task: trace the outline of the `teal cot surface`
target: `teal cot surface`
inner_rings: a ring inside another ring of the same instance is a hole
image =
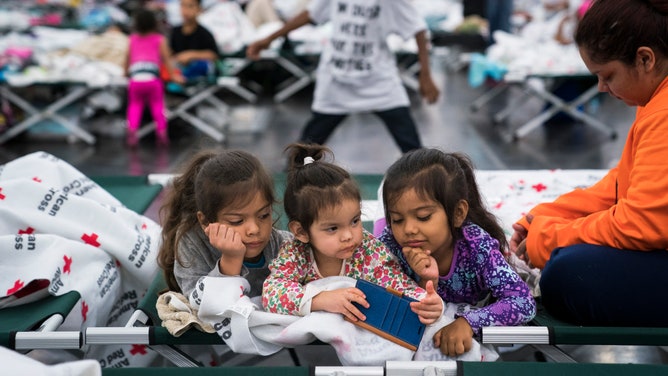
[[[0,311],[0,346],[14,349],[14,339],[16,331],[32,331],[37,329],[46,319],[55,314],[60,314],[63,318],[67,316],[77,303],[80,297],[79,292],[72,291],[60,296],[52,296],[30,303],[14,307],[5,308]]]
[[[457,375],[469,376],[478,375],[512,376],[523,375],[557,376],[570,375],[568,376],[583,375],[591,376],[602,375],[612,376],[619,375],[666,375],[668,372],[668,365],[622,364],[580,363],[529,362],[458,362],[457,367]]]
[[[149,184],[146,176],[100,176],[90,178],[124,204],[129,209],[141,214],[145,212],[163,188],[161,184]]]
[[[665,375],[668,370],[668,366],[662,365],[627,364],[562,363],[514,362],[456,362],[456,376],[480,376],[484,375],[507,376],[527,375],[556,376],[568,375],[573,376],[585,375],[590,376],[604,375],[608,376],[625,375]],[[304,376],[318,374],[317,367],[260,367],[256,366],[250,367],[240,366],[238,367],[220,367],[188,369],[186,374],[203,376],[212,375],[228,375],[232,376],[245,375]],[[102,376],[149,376],[154,375],[167,376],[184,374],[184,370],[177,368],[106,368],[102,370]],[[343,366],[340,375],[375,375],[368,366],[369,372],[364,372],[363,367],[356,367],[356,372],[347,373]],[[386,374],[396,374],[387,370]],[[421,370],[419,374],[423,374]],[[418,374],[414,372],[410,374]]]
[[[209,345],[224,344],[224,342],[218,334],[212,333],[208,333],[193,329],[188,330],[178,337],[172,335],[166,328],[161,325],[162,321],[159,316],[156,307],[157,300],[160,294],[168,291],[167,285],[164,278],[163,273],[158,273],[149,287],[144,297],[138,304],[137,309],[142,311],[148,316],[150,321],[147,323],[149,332],[149,345],[193,345]]]
[[[158,376],[187,375],[218,376],[222,375],[229,376],[251,376],[255,375],[260,376],[307,376],[311,375],[309,367],[300,366],[288,367],[276,367],[252,366],[240,367],[221,367],[191,368],[184,371],[184,369],[175,367],[149,368],[105,368],[101,371],[103,376],[150,376],[154,375]]]
[[[537,313],[531,325],[547,327],[549,331],[549,342],[553,345],[632,345],[661,346],[668,345],[668,328],[642,327],[627,327],[579,326],[562,321],[550,315],[538,300]]]

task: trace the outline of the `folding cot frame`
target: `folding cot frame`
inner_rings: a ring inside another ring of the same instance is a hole
[[[297,59],[291,56],[297,56],[294,50],[288,53],[277,50],[263,50],[260,54],[260,58],[264,60],[270,60],[288,72],[292,76],[279,83],[278,90],[274,95],[272,100],[276,103],[281,103],[312,83],[315,82],[315,75],[319,54],[307,54],[301,55],[302,58],[314,59],[314,64],[309,66],[304,64],[300,64]]]
[[[323,366],[269,367],[265,366],[257,367],[227,367],[201,368],[194,370],[189,370],[188,374],[205,376],[225,374],[230,376],[253,375],[299,376],[435,376],[439,375],[448,376],[478,376],[483,375],[516,376],[522,374],[539,374],[545,376],[580,375],[633,375],[637,374],[648,375],[665,375],[668,370],[668,365],[626,364],[558,363],[524,362],[473,362],[451,361],[387,361],[384,366],[339,366],[329,367]],[[183,370],[176,368],[160,368],[102,368],[102,376],[143,376],[158,375],[162,376],[181,375]]]
[[[567,369],[579,375],[595,371],[617,372],[634,370],[627,369],[621,364],[580,363],[581,366],[567,353],[556,345],[668,345],[668,328],[590,327],[578,327],[554,319],[539,305],[538,315],[530,325],[514,327],[485,327],[482,331],[481,343],[494,345],[525,344],[542,352],[551,361],[552,366],[543,366],[539,363],[525,362],[503,362],[504,366],[487,366],[498,363],[482,363],[474,370],[468,370],[474,374],[480,371],[510,375],[514,372],[520,372],[529,368],[543,368],[549,374],[563,374]],[[201,367],[201,364],[179,349],[178,345],[190,344],[205,345],[225,344],[217,334],[208,334],[191,328],[180,337],[173,337],[165,328],[161,327],[155,304],[160,293],[166,291],[166,283],[160,274],[155,279],[125,328],[88,328],[83,336],[85,344],[145,344],[180,367]],[[445,374],[460,375],[466,362],[444,362],[412,361],[410,362],[387,362],[386,367],[315,367],[317,375],[422,375],[426,368],[433,367],[445,370]],[[647,370],[640,367],[635,371],[668,372],[668,366],[647,366]],[[295,366],[301,365],[294,349],[289,349],[291,358]]]
[[[257,95],[241,85],[240,85],[238,77],[224,76],[215,78],[214,83],[198,83],[191,87],[186,87],[186,94],[189,94],[186,100],[180,103],[174,109],[167,109],[166,117],[168,121],[177,117],[182,119],[218,142],[225,141],[226,136],[223,130],[204,121],[190,112],[198,106],[207,102],[223,114],[227,123],[229,117],[228,110],[230,106],[215,95],[222,90],[227,90],[236,94],[251,103],[257,102]],[[155,121],[141,127],[138,133],[138,138],[143,138],[155,129]]]
[[[194,329],[188,330],[179,337],[174,336],[165,328],[161,325],[162,321],[157,313],[156,302],[160,294],[168,290],[163,274],[159,273],[154,279],[143,298],[139,303],[125,327],[88,327],[83,336],[85,344],[92,345],[127,344],[141,344],[147,346],[179,367],[203,367],[201,363],[179,347],[183,345],[203,345],[208,346],[225,345],[224,340],[216,333],[207,333]],[[294,348],[289,348],[288,352],[294,365],[299,366],[300,362]]]
[[[35,349],[79,349],[83,344],[83,337],[79,331],[56,331],[69,313],[76,305],[80,298],[80,293],[72,291],[60,296],[51,296],[26,304],[0,310],[0,345],[13,350],[26,352]]]
[[[287,71],[291,76],[281,83],[273,97],[274,103],[281,103],[302,89],[315,82],[316,76],[317,61],[320,53],[298,54],[292,49],[273,49],[260,51],[260,59],[272,61]],[[437,30],[430,30],[432,45],[441,49],[448,48],[452,58],[448,65],[452,70],[461,65],[460,56],[461,50],[479,50],[485,44],[484,37],[479,34],[448,32]],[[420,71],[419,60],[406,63],[400,61],[407,57],[417,57],[416,53],[398,50],[395,54],[398,60],[397,65],[402,83],[409,89],[415,92],[419,92],[419,82],[415,77]],[[302,65],[296,57],[306,58],[314,61],[312,65]],[[246,64],[242,68],[253,63],[246,59]],[[437,51],[434,47],[431,52]]]
[[[260,54],[260,59],[270,61],[282,68],[291,75],[278,85],[277,91],[272,98],[275,103],[280,103],[291,97],[304,88],[315,82],[317,65],[320,54],[297,54],[293,51],[275,50],[263,50]],[[419,83],[415,76],[420,71],[420,65],[418,61],[407,64],[398,64],[400,77],[404,85],[415,92],[419,92]],[[397,59],[408,56],[417,56],[416,54],[407,52],[396,52]],[[307,65],[300,63],[296,57],[312,60],[312,63]],[[246,66],[250,66],[253,62],[246,59]]]
[[[481,343],[497,345],[520,344],[529,345],[541,351],[548,357],[558,362],[576,362],[573,358],[557,346],[562,345],[611,345],[630,346],[634,345],[643,346],[668,346],[668,328],[636,327],[625,327],[579,326],[562,321],[550,315],[543,307],[538,299],[537,315],[532,322],[525,326],[508,327],[500,326],[482,328]]]
[[[587,79],[594,76],[586,73],[578,73],[569,75],[547,74],[531,74],[522,78],[504,77],[503,81],[482,95],[472,102],[470,109],[475,112],[490,101],[501,94],[506,92],[513,86],[522,88],[522,95],[493,116],[493,121],[498,124],[506,119],[531,96],[541,99],[551,105],[523,124],[513,128],[511,134],[513,141],[523,138],[559,112],[564,112],[605,134],[613,140],[618,136],[613,128],[597,119],[579,108],[595,98],[599,92],[597,83],[593,84],[574,99],[567,101],[562,99],[549,91],[550,83],[558,80],[569,79]],[[547,85],[535,85],[531,83],[531,79],[539,79],[549,84]]]
[[[42,109],[35,107],[10,89],[13,87],[6,83],[0,84],[0,94],[9,101],[25,111],[29,116],[18,123],[7,129],[4,133],[0,134],[0,145],[17,136],[39,122],[46,119],[51,119],[57,122],[70,131],[73,136],[82,140],[91,145],[95,144],[96,140],[95,136],[59,114],[60,111],[69,105],[85,97],[99,88],[92,87],[82,82],[50,82],[34,82],[29,86],[48,85],[59,85],[63,84],[69,86],[71,89],[69,93]]]
[[[96,137],[74,122],[59,114],[64,108],[88,96],[94,92],[114,88],[125,88],[128,84],[123,78],[110,83],[104,86],[92,86],[82,82],[64,82],[38,81],[32,83],[28,86],[67,85],[69,92],[44,108],[40,109],[31,104],[16,93],[12,86],[7,83],[0,84],[0,94],[9,101],[25,111],[29,116],[0,134],[0,144],[7,142],[33,126],[43,120],[52,119],[67,129],[71,135],[91,145],[95,144]],[[217,127],[209,124],[191,113],[197,106],[207,102],[227,116],[229,105],[216,96],[219,91],[224,90],[231,91],[249,102],[253,103],[257,102],[257,95],[239,84],[238,77],[217,77],[214,82],[188,88],[187,93],[193,93],[188,98],[180,103],[174,109],[167,109],[166,114],[167,120],[179,117],[187,122],[218,142],[225,141],[225,132]],[[155,127],[155,122],[142,127],[138,133],[139,138],[146,137]]]
[[[179,117],[218,142],[224,142],[226,137],[223,130],[204,121],[190,112],[203,103],[208,103],[228,117],[229,105],[217,97],[217,93],[224,89],[232,92],[251,103],[256,103],[258,98],[255,93],[241,85],[236,74],[254,62],[234,55],[227,60],[235,62],[233,68],[223,76],[218,77],[211,83],[198,83],[186,89],[187,98],[173,108],[168,108],[166,112],[167,121]],[[69,93],[42,109],[35,107],[12,90],[12,86],[5,84],[0,85],[0,94],[31,116],[16,124],[0,135],[0,145],[17,136],[42,120],[51,119],[57,122],[70,131],[71,135],[91,145],[95,144],[97,137],[59,114],[62,109],[96,91],[111,88],[126,87],[124,79],[102,87],[90,86],[83,82],[35,82],[30,85],[69,85],[71,89]],[[299,56],[314,60],[314,64],[301,64],[294,51],[274,50],[264,50],[261,54],[261,59],[272,61],[292,75],[281,83],[273,97],[274,103],[281,103],[315,81],[315,72],[319,54],[306,54]],[[419,83],[416,77],[420,69],[419,61],[410,62],[406,64],[398,64],[400,77],[405,86],[414,92],[419,92]],[[155,129],[155,121],[140,128],[137,135],[141,139]],[[439,35],[438,46],[443,46],[456,44],[452,39],[442,42],[442,36]],[[405,52],[396,52],[398,59],[415,56],[417,54]]]

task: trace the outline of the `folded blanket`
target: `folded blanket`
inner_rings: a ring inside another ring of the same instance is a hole
[[[309,344],[317,340],[327,343],[333,346],[342,364],[348,366],[382,366],[389,360],[405,361],[412,360],[450,360],[454,359],[441,354],[440,349],[434,348],[432,337],[439,329],[453,321],[456,312],[472,308],[465,305],[446,304],[445,312],[437,322],[428,326],[418,350],[414,352],[347,321],[339,314],[323,312],[314,312],[302,317],[276,314],[263,311],[258,297],[252,299],[244,295],[239,295],[240,290],[249,291],[248,281],[239,277],[204,277],[197,283],[197,288],[190,297],[190,304],[199,310],[199,316],[202,321],[210,324],[234,352],[243,353],[270,355],[285,347]],[[495,361],[499,356],[490,346],[482,345],[475,341],[472,350],[455,359],[469,361]],[[311,282],[317,289],[328,290],[354,286],[356,281],[347,277],[330,277]]]
[[[172,335],[178,337],[192,327],[204,332],[211,333],[216,333],[212,326],[201,321],[197,315],[197,311],[191,307],[186,297],[180,293],[170,291],[160,295],[156,303],[158,314],[162,321],[162,326],[166,328]]]

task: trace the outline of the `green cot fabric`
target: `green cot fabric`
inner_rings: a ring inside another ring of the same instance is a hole
[[[534,362],[458,362],[457,375],[462,376],[488,375],[503,376],[531,375],[550,376],[560,376],[567,375],[571,376],[582,375],[592,376],[603,375],[609,376],[622,375],[666,375],[668,372],[668,366],[664,365],[628,364],[575,363],[558,363],[546,362],[542,363]]]
[[[162,322],[157,312],[156,305],[157,299],[160,295],[168,290],[163,273],[159,272],[152,282],[143,298],[139,303],[137,308],[144,312],[150,319],[150,332],[149,336],[150,344],[171,345],[180,345],[193,344],[197,345],[210,344],[224,344],[224,342],[218,334],[212,333],[207,333],[194,329],[189,330],[178,337],[173,336],[167,329],[161,326]]]
[[[59,313],[65,318],[76,304],[80,298],[80,294],[76,291],[72,291],[60,296],[49,296],[43,299],[33,302],[14,307],[5,308],[0,311],[0,346],[9,347],[10,332],[14,331],[29,331],[37,329],[42,322],[52,315]]]
[[[161,326],[153,325],[155,326],[150,327],[149,337],[151,345],[224,345],[225,343],[219,335],[215,333],[208,333],[200,331],[196,329],[191,329],[185,332],[181,336],[176,337],[170,333],[167,329]]]
[[[127,208],[140,214],[145,212],[163,188],[160,184],[148,184],[147,176],[100,176],[90,178],[124,204]]]
[[[550,331],[550,344],[557,345],[636,345],[659,346],[668,345],[668,328],[636,327],[614,327],[580,326],[568,323],[560,320],[550,315],[537,299],[537,312],[536,316],[532,322],[532,325],[548,327]]]
[[[236,367],[214,367],[186,369],[174,367],[172,368],[165,367],[159,368],[102,368],[102,376],[164,376],[199,375],[204,376],[213,375],[217,376],[221,375],[230,376],[250,376],[254,375],[261,376],[306,376],[310,375],[310,371],[309,367],[277,367],[255,366],[240,366]]]
[[[137,308],[143,311],[149,317],[151,321],[149,324],[160,324],[161,321],[158,315],[156,306],[157,298],[163,293],[169,291],[162,271],[159,271],[148,288],[145,295],[138,304]]]

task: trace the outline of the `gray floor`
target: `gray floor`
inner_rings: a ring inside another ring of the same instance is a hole
[[[536,98],[521,99],[521,89],[514,87],[473,113],[471,103],[492,87],[470,88],[465,70],[450,71],[439,58],[432,60],[434,74],[443,95],[435,105],[424,104],[416,93],[411,93],[413,113],[425,146],[464,152],[470,156],[478,169],[488,170],[525,169],[598,169],[612,167],[620,154],[634,116],[634,109],[610,97],[602,96],[597,109],[587,108],[598,118],[617,131],[619,137],[614,140],[601,132],[578,122],[569,122],[541,126],[520,140],[511,139],[512,130],[537,114],[543,107],[543,102]],[[238,148],[254,152],[272,172],[284,169],[283,147],[297,138],[303,124],[308,118],[312,87],[308,87],[282,103],[274,104],[269,93],[262,93],[257,104],[250,106],[227,92],[220,97],[233,105],[227,140],[221,145],[182,122],[170,123],[171,145],[168,149],[155,148],[152,138],[143,139],[138,150],[128,150],[124,144],[122,115],[98,115],[81,124],[99,135],[97,145],[91,146],[62,138],[45,138],[38,135],[22,136],[0,146],[0,164],[35,151],[45,151],[67,161],[89,176],[110,175],[138,175],[176,172],[179,165],[197,150],[204,148]],[[349,117],[339,128],[328,143],[339,162],[354,173],[382,173],[401,154],[380,121],[371,114],[358,114]],[[628,346],[570,346],[565,348],[576,360],[585,362],[666,363],[668,358],[662,349],[653,347]],[[336,357],[324,346],[321,350],[308,348],[298,350],[304,364],[336,365]],[[508,103],[519,98],[522,102],[504,123],[495,124],[492,117]],[[525,348],[503,354],[506,359],[535,360],[535,354]],[[289,357],[282,352],[264,362],[270,364],[289,363]]]

